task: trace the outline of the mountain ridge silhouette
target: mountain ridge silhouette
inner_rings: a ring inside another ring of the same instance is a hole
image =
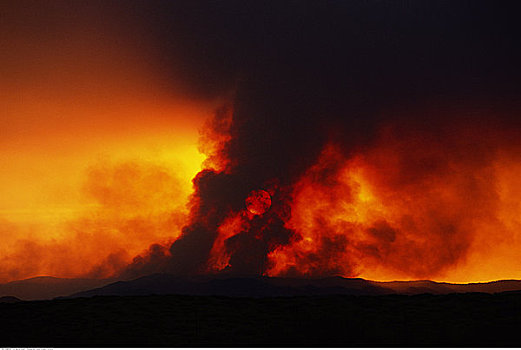
[[[236,297],[262,297],[285,296],[329,295],[377,295],[400,294],[408,295],[425,294],[443,294],[476,292],[485,293],[495,293],[517,291],[521,291],[521,280],[504,280],[463,284],[436,282],[428,280],[379,282],[357,278],[346,278],[338,276],[315,278],[310,278],[216,275],[184,276],[165,274],[153,274],[131,280],[89,279],[62,278],[47,276],[42,276],[0,284],[0,296],[10,296],[23,300],[37,300],[59,298],[89,297],[99,295],[117,295],[121,296],[144,295],[167,295],[171,294],[186,295],[210,295]]]

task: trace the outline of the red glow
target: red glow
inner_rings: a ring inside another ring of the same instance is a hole
[[[261,215],[265,213],[269,209],[271,205],[271,198],[268,192],[261,190],[252,191],[246,199],[246,207],[249,212],[255,215]]]
[[[511,176],[514,169],[519,169],[519,147],[512,143],[507,132],[500,138],[497,131],[481,129],[475,126],[472,131],[453,125],[443,138],[435,137],[428,132],[416,133],[402,132],[398,138],[392,129],[383,129],[380,139],[374,146],[349,157],[342,156],[341,149],[332,145],[325,148],[318,162],[295,184],[291,203],[292,215],[286,226],[298,233],[298,239],[270,253],[271,267],[266,274],[275,276],[289,273],[307,276],[331,274],[380,280],[407,279],[430,279],[459,282],[497,280],[506,277],[519,278],[518,261],[521,242],[518,235],[520,198],[517,194],[521,184]],[[339,171],[328,175],[325,181],[321,175],[331,163],[342,164]]]

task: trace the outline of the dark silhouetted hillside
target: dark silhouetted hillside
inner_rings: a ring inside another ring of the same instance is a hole
[[[13,296],[3,296],[1,297],[0,298],[0,303],[14,303],[22,301],[20,299]]]
[[[129,281],[120,281],[102,287],[73,294],[69,297],[87,297],[99,295],[116,295],[121,296],[144,295],[166,295],[170,294],[185,295],[206,295],[254,297],[296,296],[329,295],[351,295],[422,294],[426,293],[435,294],[478,292],[495,293],[499,292],[521,290],[521,281],[501,281],[486,283],[458,284],[440,283],[429,281],[377,282],[356,278],[348,278],[336,277],[309,279],[301,278],[259,277],[235,277],[213,276],[181,277],[167,274],[155,274]]]
[[[69,295],[83,290],[87,290],[105,285],[110,282],[109,280],[91,279],[72,279],[43,276],[23,280],[15,281],[3,284],[0,284],[0,296],[13,296],[25,300],[34,300],[51,299],[60,296]]]
[[[144,295],[207,295],[255,297],[334,295],[368,295],[405,294],[409,295],[429,293],[440,294],[477,292],[494,293],[509,291],[521,290],[521,281],[509,280],[484,283],[457,284],[441,283],[430,281],[412,281],[378,282],[356,278],[331,277],[310,279],[305,278],[257,277],[236,277],[217,275],[183,277],[166,274],[155,274],[128,281],[121,281],[115,282],[108,280],[84,279],[69,279],[49,277],[40,277],[0,284],[0,296],[12,296],[25,300],[35,300],[50,299],[58,297],[86,297],[98,295],[116,295],[121,296]]]
[[[218,278],[214,277],[181,277],[165,274],[156,274],[129,281],[121,281],[99,288],[74,294],[69,297],[87,297],[99,295],[117,295],[121,296],[140,295],[166,295],[170,294],[185,295],[211,295],[241,297],[297,296],[302,295],[331,295],[340,294],[363,295],[380,295],[393,293],[393,290],[375,285],[371,282],[361,279],[350,279],[337,277],[318,279],[301,279],[256,277],[224,277]]]
[[[0,338],[4,347],[35,347],[116,346],[122,347],[189,346],[342,346],[520,346],[521,312],[521,295],[518,291],[498,294],[473,293],[440,295],[326,296],[260,298],[241,298],[198,296],[109,296],[0,304]]]
[[[521,281],[517,280],[505,280],[483,283],[454,284],[450,283],[427,281],[406,281],[384,282],[373,282],[377,285],[385,288],[394,290],[398,294],[407,294],[409,295],[427,293],[436,294],[463,293],[477,292],[484,293],[497,293],[501,292],[521,290]]]

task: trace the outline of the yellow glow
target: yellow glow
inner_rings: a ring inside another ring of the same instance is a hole
[[[176,237],[187,211],[186,202],[192,190],[192,178],[200,169],[205,157],[198,152],[199,129],[221,102],[194,100],[181,93],[183,88],[166,79],[155,63],[154,51],[138,38],[128,34],[127,23],[122,24],[112,17],[110,22],[99,21],[103,10],[88,6],[88,11],[75,14],[74,22],[70,20],[68,6],[40,4],[30,8],[13,3],[6,9],[0,29],[10,32],[3,44],[0,69],[2,80],[0,95],[0,231],[2,236],[0,282],[40,275],[76,277],[91,274],[95,277],[106,276],[122,266],[153,243],[164,243]],[[46,18],[52,18],[53,24],[42,31],[39,25]]]

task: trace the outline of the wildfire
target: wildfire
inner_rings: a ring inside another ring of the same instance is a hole
[[[372,145],[353,153],[345,154],[341,145],[330,143],[323,150],[315,163],[295,183],[283,188],[271,188],[274,197],[262,190],[252,192],[245,197],[246,209],[230,212],[217,226],[218,233],[208,261],[209,271],[233,270],[233,255],[251,245],[262,248],[266,257],[263,273],[270,276],[319,276],[328,275],[357,276],[379,280],[406,279],[434,279],[459,282],[499,279],[506,270],[517,277],[515,260],[506,263],[505,256],[517,257],[519,221],[515,209],[521,206],[517,190],[519,186],[514,174],[519,165],[518,148],[507,132],[499,143],[498,130],[481,128],[477,124],[470,130],[460,125],[453,125],[434,134],[428,130],[396,127],[382,127],[380,135]],[[473,155],[476,149],[483,151],[478,159]],[[249,243],[240,248],[242,241]],[[275,209],[267,211],[273,203]],[[484,260],[488,267],[482,268]]]
[[[61,277],[134,277],[157,272],[188,274],[222,273],[279,276],[358,276],[375,280],[424,279],[464,282],[521,277],[521,144],[517,114],[518,40],[507,21],[493,11],[463,11],[460,5],[443,4],[433,10],[438,14],[451,14],[444,22],[422,10],[373,11],[374,4],[306,4],[297,11],[284,5],[271,8],[217,2],[200,7],[176,2],[94,5],[88,3],[26,6],[14,2],[8,6],[0,26],[6,34],[2,76],[0,136],[0,232],[2,236],[0,282],[45,274]],[[468,23],[481,23],[483,30],[478,30]]]
[[[343,159],[338,148],[329,145],[322,153],[316,165],[310,168],[293,188],[292,216],[285,226],[299,234],[292,244],[279,247],[268,255],[272,266],[267,271],[268,275],[296,274],[305,276],[336,274],[380,280],[428,278],[453,281],[492,280],[501,278],[506,271],[510,271],[510,276],[519,277],[517,261],[519,244],[518,225],[518,210],[521,200],[517,193],[520,184],[511,176],[519,166],[516,147],[492,144],[496,139],[479,132],[459,140],[447,138],[434,144],[427,133],[399,139],[385,132],[375,146],[354,156]],[[469,144],[486,148],[479,161],[472,156]],[[342,163],[339,171],[323,176],[332,161]],[[508,263],[505,256],[517,257]],[[506,161],[504,153],[511,154]]]
[[[248,211],[252,214],[257,215],[262,215],[268,210],[271,205],[271,198],[268,192],[263,190],[255,190],[257,191],[252,191],[246,199],[246,207]]]

